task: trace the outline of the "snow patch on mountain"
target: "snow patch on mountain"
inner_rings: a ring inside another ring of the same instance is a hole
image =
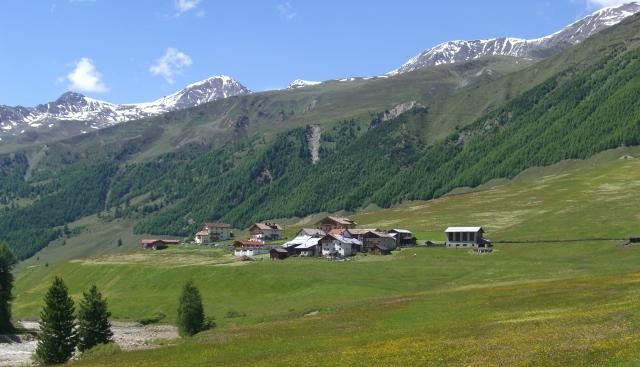
[[[291,89],[303,88],[304,87],[313,86],[321,84],[323,82],[316,81],[312,81],[300,79],[295,80],[289,84],[288,88]]]

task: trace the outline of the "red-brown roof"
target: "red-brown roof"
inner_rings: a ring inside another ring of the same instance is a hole
[[[333,228],[335,229],[331,229],[327,234],[334,236],[342,236],[346,230],[338,228]]]
[[[262,222],[260,223],[256,223],[249,229],[253,229],[256,228],[262,230],[267,230],[271,229],[272,230],[282,230],[282,228],[279,224],[273,223]]]
[[[250,240],[237,240],[239,241],[235,241],[233,245],[235,247],[245,246],[252,247],[260,247],[264,246],[264,242],[260,241]]]
[[[231,228],[231,225],[226,223],[205,223],[205,226],[208,228]]]
[[[348,218],[342,217],[332,216],[330,216],[322,220],[323,221],[327,219],[328,219],[337,223],[345,225],[354,225],[357,223],[356,222]]]

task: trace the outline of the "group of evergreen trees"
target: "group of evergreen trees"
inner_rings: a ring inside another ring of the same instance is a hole
[[[78,312],[78,320],[76,321],[74,303],[69,294],[66,286],[61,278],[56,277],[44,298],[45,303],[40,316],[40,330],[36,352],[36,360],[44,364],[59,364],[68,361],[72,356],[76,348],[82,352],[101,344],[111,343],[113,334],[111,330],[111,326],[108,320],[110,314],[107,308],[107,303],[95,285],[91,287],[89,291],[83,293],[83,298],[80,302]]]
[[[61,278],[55,277],[43,300],[45,304],[41,312],[40,329],[35,357],[37,361],[43,364],[60,364],[69,360],[77,348],[81,353],[98,345],[112,342],[113,333],[108,319],[111,315],[107,308],[107,303],[95,285],[91,287],[89,291],[83,293],[83,297],[80,302],[76,320],[74,303],[64,282]],[[183,336],[191,336],[214,326],[212,322],[205,319],[201,295],[196,286],[190,281],[185,284],[179,302],[177,318],[179,333]],[[3,246],[0,246],[0,263],[4,260]]]

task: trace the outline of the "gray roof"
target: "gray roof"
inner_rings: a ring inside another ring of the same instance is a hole
[[[475,233],[476,232],[483,231],[482,227],[448,227],[445,231],[445,233],[456,232],[471,232]]]

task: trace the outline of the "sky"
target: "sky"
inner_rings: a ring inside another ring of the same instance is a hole
[[[325,80],[354,76],[380,75],[398,67],[415,55],[442,42],[459,39],[483,39],[502,36],[534,38],[549,34],[600,8],[625,2],[613,0],[460,0],[453,1],[421,0],[166,0],[0,0],[0,104],[32,106],[54,100],[65,91],[72,90],[91,97],[115,103],[133,103],[151,101],[181,89],[188,84],[216,75],[229,75],[253,91],[271,90],[286,87],[293,79]]]

